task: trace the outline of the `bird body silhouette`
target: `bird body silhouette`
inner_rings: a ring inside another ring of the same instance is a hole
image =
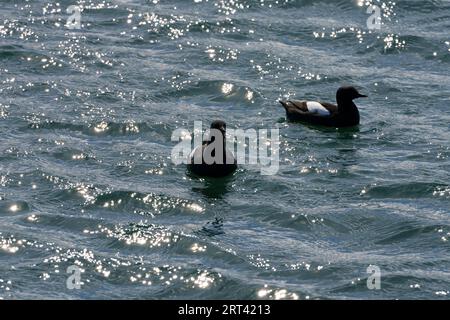
[[[360,94],[354,87],[342,87],[337,90],[336,97],[337,105],[325,102],[307,101],[291,100],[283,101],[279,101],[285,109],[288,120],[294,121],[298,121],[315,125],[321,125],[331,127],[349,127],[358,125],[360,122],[359,110],[352,100],[359,98],[368,96]]]
[[[215,177],[224,177],[234,172],[237,168],[237,162],[232,152],[226,148],[226,123],[220,120],[217,120],[211,123],[210,138],[208,141],[204,141],[202,145],[193,150],[190,156],[188,167],[189,170],[193,173],[200,176]]]

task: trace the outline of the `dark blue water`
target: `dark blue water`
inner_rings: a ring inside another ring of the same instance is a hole
[[[446,1],[396,1],[266,0],[110,0],[62,0],[0,0],[0,272],[0,298],[82,298],[205,299],[209,298],[256,299],[348,299],[448,299],[450,288],[450,72],[450,3]],[[277,175],[264,177],[256,167],[243,165],[234,176],[223,180],[197,179],[186,174],[186,168],[171,163],[172,130],[191,127],[197,119],[208,123],[219,117],[227,122],[229,128],[280,128],[280,169]],[[342,84],[353,84],[370,98],[359,102],[361,124],[357,130],[318,129],[287,122],[283,110],[276,101],[283,96],[334,101],[335,90]],[[372,3],[382,7],[382,29],[368,30],[366,9]],[[381,269],[381,290],[368,290],[366,268],[374,264]],[[82,29],[68,30],[66,8],[80,4]],[[81,267],[81,290],[66,288],[68,266]]]

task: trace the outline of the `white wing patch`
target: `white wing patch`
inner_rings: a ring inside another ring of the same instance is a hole
[[[309,112],[316,113],[319,115],[326,116],[330,115],[330,112],[323,106],[318,102],[312,101],[307,101],[306,104]]]

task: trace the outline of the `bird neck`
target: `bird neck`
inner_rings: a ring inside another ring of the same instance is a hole
[[[215,141],[215,137],[213,135],[208,142],[208,144],[210,144],[214,142]],[[224,136],[222,140],[223,140],[223,145],[225,148],[225,144],[226,140]]]
[[[225,163],[226,159],[226,140],[224,136],[222,142],[222,147],[223,163]],[[213,137],[212,135],[211,139],[205,144],[209,145],[213,143],[214,143],[215,139],[214,135]],[[213,150],[212,155],[213,156],[215,156],[215,150]]]
[[[338,107],[338,111],[341,113],[351,114],[352,113],[359,113],[358,109],[352,100],[348,100],[338,99],[337,101]]]

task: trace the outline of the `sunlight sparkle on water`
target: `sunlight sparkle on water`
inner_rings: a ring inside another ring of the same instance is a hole
[[[230,94],[232,92],[234,85],[229,83],[224,83],[222,86],[222,92],[226,95]]]

